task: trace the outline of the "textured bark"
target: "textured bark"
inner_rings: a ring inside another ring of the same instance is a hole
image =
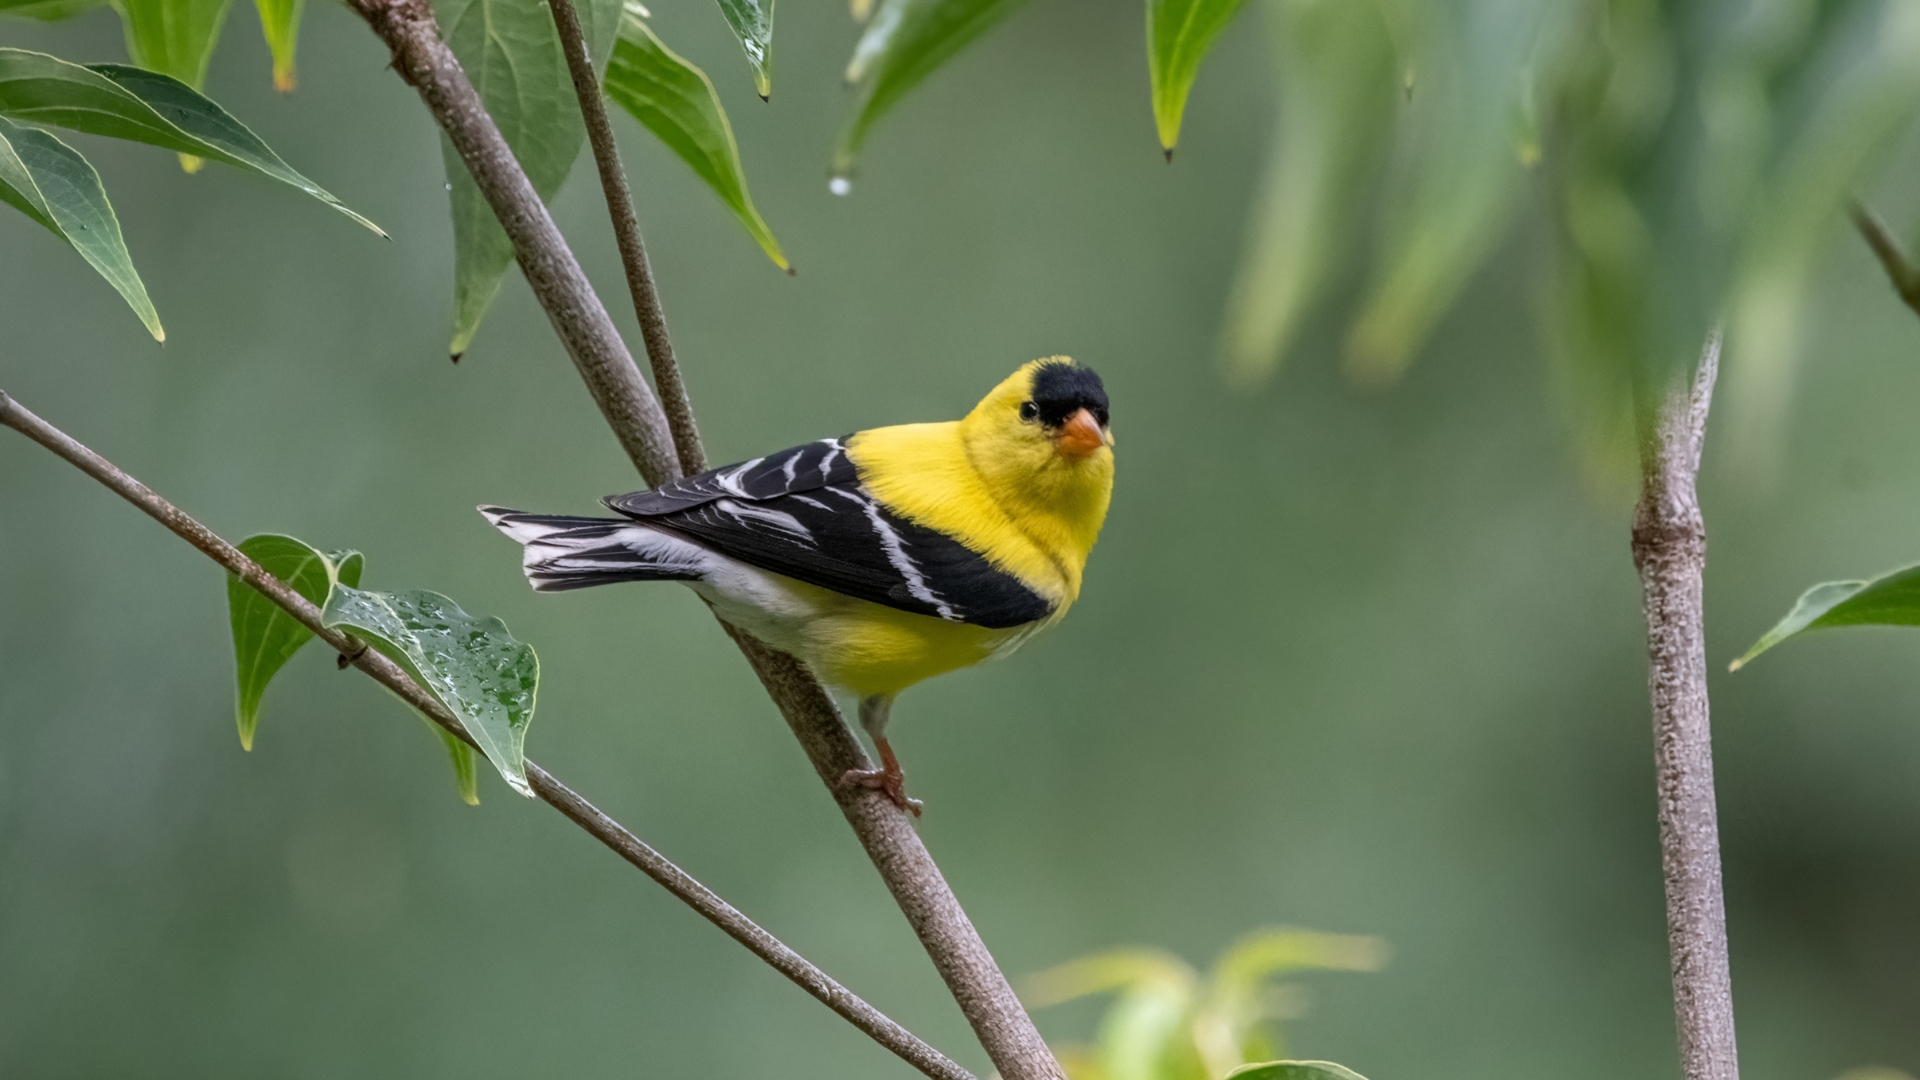
[[[1064,1080],[1064,1075],[905,815],[878,789],[840,787],[839,778],[850,768],[871,769],[871,762],[822,685],[802,663],[728,626],[873,861],[1004,1080]],[[394,53],[393,67],[418,90],[438,125],[448,134],[501,221],[531,221],[542,228],[506,228],[523,267],[557,265],[579,269],[454,56],[441,42],[435,21],[424,0],[348,0]],[[629,359],[626,365],[575,364],[617,432],[632,432],[621,440],[643,478],[655,485],[679,477],[666,419],[653,395],[630,392],[619,380],[634,370]],[[558,331],[612,339],[592,343],[595,354],[626,353],[589,284],[567,278],[567,289],[534,290]],[[576,317],[578,309],[598,313],[596,318]]]
[[[1677,385],[1642,438],[1643,489],[1631,534],[1634,559],[1641,578],[1649,645],[1649,682],[1656,755],[1658,807],[1678,1043],[1686,1080],[1737,1080],[1738,1072],[1714,786],[1704,635],[1703,578],[1706,548],[1705,525],[1696,494],[1696,480],[1719,356],[1720,336],[1717,329],[1707,343],[1691,386]]]
[[[668,890],[764,961],[895,1054],[935,1080],[974,1080],[972,1075],[846,989],[534,762],[525,761],[526,775],[536,795]],[[101,482],[274,602],[352,664],[381,683],[412,707],[470,745],[475,745],[458,720],[395,663],[340,631],[322,625],[320,609],[248,558],[245,554],[144,485],[0,392],[0,424],[15,428]]]
[[[660,300],[599,85],[572,0],[548,0],[583,115],[643,341],[683,474],[696,474],[706,469],[704,451],[690,402],[674,352]]]

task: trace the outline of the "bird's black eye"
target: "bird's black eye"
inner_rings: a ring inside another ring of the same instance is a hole
[[[1034,401],[1029,400],[1021,403],[1019,410],[1019,416],[1024,421],[1033,421],[1039,418],[1039,408]]]

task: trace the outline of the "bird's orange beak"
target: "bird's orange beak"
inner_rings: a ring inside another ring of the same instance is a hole
[[[1088,457],[1104,446],[1112,446],[1112,437],[1103,430],[1091,412],[1085,408],[1081,408],[1069,417],[1053,440],[1058,453],[1068,458],[1077,459]]]

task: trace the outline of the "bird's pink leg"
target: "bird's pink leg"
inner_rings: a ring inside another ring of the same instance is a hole
[[[883,791],[895,805],[918,816],[922,814],[923,804],[906,796],[904,789],[904,773],[884,733],[890,716],[892,697],[878,695],[865,698],[860,702],[860,719],[862,726],[873,740],[882,760],[882,768],[869,770],[853,769],[844,773],[840,781],[841,786],[857,785]]]

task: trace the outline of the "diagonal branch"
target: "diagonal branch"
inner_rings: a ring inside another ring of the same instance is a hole
[[[692,475],[706,470],[703,446],[668,331],[665,317],[598,82],[573,0],[548,0],[584,118],[638,322],[683,474]]]
[[[1850,216],[1861,235],[1877,257],[1900,299],[1920,314],[1920,271],[1913,267],[1883,222],[1863,203],[1856,201],[1849,206]]]
[[[822,686],[804,664],[728,627],[851,825],[1004,1080],[1064,1080],[1064,1074],[903,812],[877,790],[839,787],[839,778],[849,769],[870,769],[873,764]],[[516,255],[531,283],[536,269],[556,265],[572,268],[559,287],[533,289],[562,338],[591,337],[581,348],[595,355],[627,355],[601,305],[451,50],[446,47],[426,0],[347,0],[392,51],[394,69],[415,88],[464,161],[515,246]],[[675,478],[665,419],[652,395],[633,393],[618,381],[637,374],[630,361],[624,366],[575,363],[616,430],[648,436],[646,440],[621,439],[642,475],[652,484]],[[628,411],[617,416],[606,406],[609,401]]]
[[[971,1074],[852,993],[532,761],[526,761],[526,774],[535,794],[842,1017],[934,1080],[974,1080]],[[282,608],[330,647],[432,721],[473,746],[459,720],[386,656],[323,624],[319,609],[206,527],[97,454],[0,392],[0,424],[15,428],[113,490]]]
[[[1704,639],[1703,580],[1707,534],[1695,487],[1720,352],[1721,334],[1717,327],[1709,336],[1691,385],[1677,384],[1661,404],[1653,430],[1641,434],[1643,489],[1632,529],[1632,549],[1641,580],[1649,646],[1649,685],[1655,739],[1659,818],[1679,1051],[1686,1080],[1739,1080],[1714,782]]]

